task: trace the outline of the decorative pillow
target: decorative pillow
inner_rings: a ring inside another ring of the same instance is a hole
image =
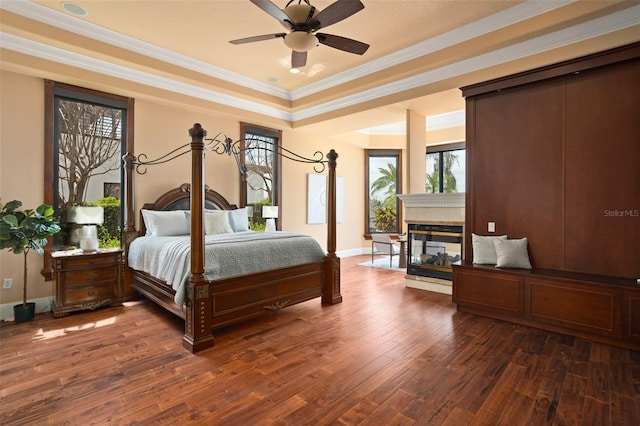
[[[164,236],[187,235],[190,233],[189,224],[186,219],[184,210],[166,211],[158,211],[142,209],[141,211],[145,224],[147,236]]]
[[[493,240],[497,258],[496,267],[501,268],[511,268],[532,269],[532,267],[528,255],[527,244],[528,242],[526,237],[521,239],[501,240]]]
[[[205,233],[209,235],[227,233],[232,233],[233,231],[229,222],[229,217],[226,211],[222,210],[220,211],[206,210],[204,217]]]
[[[229,218],[229,222],[234,232],[240,232],[249,230],[249,224],[247,212],[247,208],[246,207],[233,210],[228,210],[227,213]]]
[[[472,233],[473,263],[476,264],[486,264],[495,265],[497,262],[496,253],[494,245],[494,240],[506,240],[508,235],[494,236],[480,236]]]

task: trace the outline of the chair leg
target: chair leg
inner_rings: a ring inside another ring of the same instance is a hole
[[[390,267],[392,267],[393,251],[392,251],[390,255]]]

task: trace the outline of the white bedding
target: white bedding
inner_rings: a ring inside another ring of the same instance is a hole
[[[321,260],[326,254],[316,241],[308,235],[284,232],[263,232],[246,231],[240,232],[210,235],[205,236],[205,279],[211,280],[275,269]],[[148,273],[153,276],[167,282],[176,292],[174,300],[179,307],[184,305],[186,283],[190,275],[190,236],[150,236],[138,237],[131,243],[128,253],[128,263],[131,268]]]

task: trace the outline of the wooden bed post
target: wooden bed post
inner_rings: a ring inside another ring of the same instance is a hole
[[[192,160],[191,195],[191,275],[187,284],[187,290],[185,320],[185,333],[183,337],[183,346],[193,353],[214,346],[214,339],[211,331],[212,319],[212,309],[209,291],[209,285],[204,279],[204,200],[205,194],[203,170],[204,164],[204,139],[206,132],[198,122],[188,131],[192,139],[191,146]]]
[[[324,283],[322,294],[322,303],[327,304],[335,304],[343,302],[340,290],[340,259],[336,255],[336,224],[337,220],[336,213],[337,206],[336,199],[336,162],[338,155],[332,148],[327,155],[329,168],[328,173],[327,200],[328,223],[327,236],[327,252]]]
[[[135,225],[136,218],[135,213],[135,200],[133,182],[134,164],[136,157],[131,153],[127,152],[122,158],[124,165],[124,190],[125,208],[124,213],[125,215],[124,228],[122,232],[121,239],[124,248],[125,254],[128,253],[130,244],[138,235]],[[128,300],[133,298],[131,283],[132,281],[130,268],[126,267],[128,264],[127,256],[125,255],[124,281],[125,297]]]

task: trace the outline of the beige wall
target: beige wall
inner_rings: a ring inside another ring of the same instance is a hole
[[[42,80],[12,73],[2,72],[0,79],[0,89],[2,94],[0,98],[0,195],[3,203],[16,199],[22,201],[24,208],[34,208],[43,202],[44,175],[43,171],[44,155],[43,143],[44,135],[43,125],[44,109],[44,85]],[[8,303],[22,300],[23,265],[23,256],[11,253],[3,249],[0,253],[0,279],[8,277],[13,278],[13,288],[0,290],[0,303]],[[42,268],[42,258],[36,253],[30,253],[28,257],[28,298],[46,297],[52,294],[52,283],[45,283],[40,272]]]
[[[2,91],[0,117],[0,196],[3,202],[18,199],[24,202],[25,207],[34,207],[43,202],[44,83],[41,79],[4,71],[0,75],[0,82]],[[196,122],[201,123],[211,136],[223,131],[233,139],[239,138],[239,120],[219,117],[196,108],[158,103],[145,99],[135,99],[135,154],[145,153],[151,159],[190,141],[187,131]],[[343,177],[345,186],[344,209],[344,222],[338,225],[337,251],[358,251],[366,245],[362,236],[364,195],[362,180],[364,165],[363,152],[361,147],[308,134],[300,129],[283,129],[283,140],[286,147],[305,156],[311,156],[317,150],[325,153],[333,148],[339,153],[337,175]],[[312,166],[284,160],[283,165],[283,212],[281,222],[284,230],[311,234],[326,248],[326,225],[306,225],[307,174],[313,172]],[[135,179],[136,209],[146,202],[152,201],[168,189],[190,180],[190,159],[187,155],[169,163],[149,168],[148,173]],[[206,183],[226,197],[231,203],[238,203],[239,190],[238,173],[233,159],[208,153],[206,160]],[[22,277],[22,257],[3,250],[0,254],[0,278],[9,277],[14,279],[13,289],[0,290],[0,304],[21,301]],[[29,256],[29,299],[50,297],[53,293],[53,283],[44,281],[41,274],[42,258],[32,252]]]

